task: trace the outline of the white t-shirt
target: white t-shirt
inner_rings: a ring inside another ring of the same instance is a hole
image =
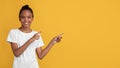
[[[14,59],[13,68],[39,68],[39,67],[36,55],[36,48],[43,46],[44,44],[42,40],[41,35],[40,38],[37,40],[36,40],[30,44],[22,54],[18,57],[14,56]],[[12,42],[17,43],[18,47],[20,47],[25,43],[32,37],[34,36],[34,34],[38,33],[35,31],[33,31],[29,33],[25,33],[21,31],[18,29],[14,29],[10,30],[10,31],[8,35],[7,41],[10,42]]]

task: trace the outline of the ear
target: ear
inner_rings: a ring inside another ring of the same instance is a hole
[[[32,17],[32,20],[34,20],[34,17]]]
[[[20,22],[20,17],[19,20]]]
[[[19,17],[19,22],[20,20],[20,15]]]

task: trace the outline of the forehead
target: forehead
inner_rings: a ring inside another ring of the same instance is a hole
[[[31,11],[29,10],[23,10],[20,15],[26,16],[27,15],[32,15]]]

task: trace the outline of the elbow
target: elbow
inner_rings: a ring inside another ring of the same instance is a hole
[[[44,58],[41,56],[39,56],[39,59],[42,60]]]
[[[21,55],[14,53],[15,58],[16,57],[19,57]]]
[[[14,55],[15,57],[19,57],[21,55]]]
[[[19,55],[14,55],[15,57],[19,57]]]
[[[44,58],[39,58],[41,60]]]

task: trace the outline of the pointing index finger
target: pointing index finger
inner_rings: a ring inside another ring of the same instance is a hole
[[[65,33],[62,33],[58,36],[61,36]]]

